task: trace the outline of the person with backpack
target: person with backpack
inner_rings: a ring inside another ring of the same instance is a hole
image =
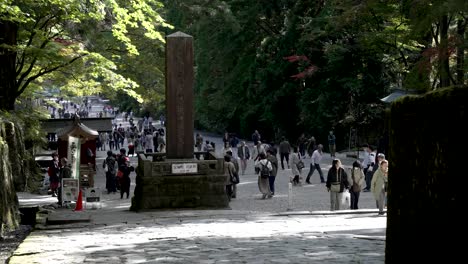
[[[116,160],[114,157],[113,153],[111,150],[107,151],[107,156],[103,163],[103,168],[105,169],[106,175],[106,188],[108,192],[108,194],[112,193],[116,193],[116,178],[115,180],[116,172]]]
[[[266,157],[265,153],[261,153],[258,155],[258,159],[255,163],[255,170],[258,175],[259,173],[258,179],[258,183],[259,189],[262,194],[262,199],[269,198],[273,197],[270,188],[269,179],[272,174],[273,170],[273,168],[272,164]]]
[[[277,175],[279,164],[278,165],[278,160],[276,156],[276,152],[274,148],[272,147],[267,150],[267,159],[272,165],[272,171],[269,177],[269,183],[271,194],[271,196],[274,196],[275,192],[275,180]]]

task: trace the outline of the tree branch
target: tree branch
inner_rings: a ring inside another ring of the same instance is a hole
[[[44,75],[52,72],[69,65],[76,61],[77,60],[85,56],[87,56],[83,54],[74,58],[67,62],[48,69],[46,68],[42,69],[36,74],[28,78],[21,87],[17,93],[16,96],[20,96],[24,91],[29,84],[34,80]]]
[[[23,49],[23,53],[21,55],[20,61],[18,65],[19,65],[19,67],[16,71],[16,75],[19,75],[23,69],[26,56],[26,48],[30,46],[36,34],[35,28],[36,28],[38,24],[40,19],[38,19],[32,29],[28,40],[24,50]]]
[[[22,85],[21,84],[30,73],[32,70],[38,58],[35,56],[32,60],[27,70],[22,74],[18,80],[18,86]],[[47,44],[54,38],[63,32],[61,31],[60,31],[55,34],[44,40],[45,41],[41,44],[40,49],[44,49]]]

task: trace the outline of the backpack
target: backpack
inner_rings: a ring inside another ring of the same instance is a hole
[[[268,160],[266,164],[261,164],[260,174],[261,178],[268,178],[270,176],[270,172],[268,168],[268,166],[267,166],[269,161]]]

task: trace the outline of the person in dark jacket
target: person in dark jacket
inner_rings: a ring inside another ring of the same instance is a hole
[[[342,168],[340,159],[333,159],[332,166],[329,170],[327,178],[326,185],[328,192],[330,192],[331,207],[330,211],[340,210],[340,205],[342,198],[344,190],[351,188],[349,183],[348,178],[346,171]]]
[[[286,161],[287,166],[289,169],[289,157],[291,150],[291,146],[289,142],[287,141],[285,137],[282,137],[282,140],[279,146],[279,148],[281,164],[283,170],[285,169],[284,164],[284,158]]]
[[[122,177],[118,178],[120,179],[120,192],[121,198],[122,200],[124,195],[126,192],[126,196],[127,200],[129,197],[130,185],[131,183],[130,174],[133,170],[134,172],[134,167],[130,165],[130,159],[127,157],[124,158],[125,162],[121,165],[120,164],[119,170],[123,173]]]
[[[52,197],[56,197],[58,193],[58,188],[60,184],[60,169],[59,156],[57,152],[55,152],[51,155],[53,159],[48,169],[48,174],[50,182],[50,188],[52,193]]]
[[[273,196],[275,192],[275,185],[274,187],[276,176],[278,171],[279,163],[278,165],[278,160],[275,154],[275,150],[273,148],[269,148],[267,151],[267,160],[271,162],[273,169],[269,177],[269,183],[271,194],[271,196]]]
[[[103,168],[106,168],[106,188],[108,192],[108,194],[117,192],[116,191],[116,178],[115,180],[117,168],[117,163],[113,153],[110,149],[108,152],[107,150],[107,156],[103,163]]]

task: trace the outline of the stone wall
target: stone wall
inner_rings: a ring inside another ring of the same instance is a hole
[[[11,160],[12,149],[18,146],[9,146],[8,142],[17,141],[14,123],[0,120],[0,238],[6,230],[16,229],[19,224],[19,219],[18,208],[19,208],[18,201],[15,190],[15,186],[12,167],[11,164],[20,160]],[[15,155],[13,156],[18,158],[20,157]]]

